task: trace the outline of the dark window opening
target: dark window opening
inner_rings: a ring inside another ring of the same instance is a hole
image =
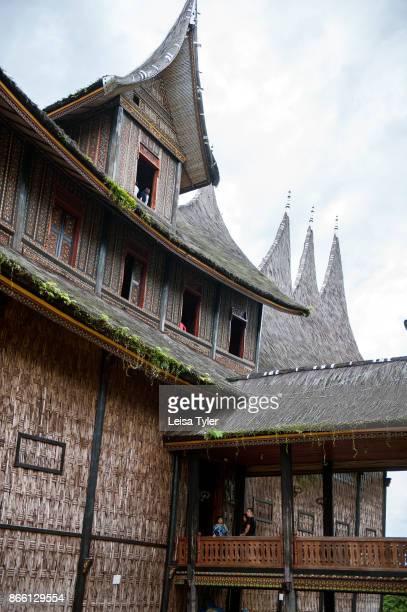
[[[246,321],[243,319],[234,315],[232,315],[230,327],[230,334],[229,353],[239,357],[243,357],[244,351],[244,344],[246,325]]]
[[[139,199],[151,208],[155,208],[155,201],[156,183],[158,175],[158,169],[142,155],[139,155],[137,168],[136,185],[136,197]]]
[[[182,325],[185,326],[185,330],[189,333],[197,336],[199,328],[199,322],[200,304],[201,298],[198,294],[187,289],[185,289],[183,295],[182,313],[181,322]]]
[[[125,258],[122,284],[121,291],[121,297],[140,307],[143,307],[146,265],[144,261],[138,259],[135,255],[128,253]]]
[[[47,244],[49,252],[59,259],[68,264],[72,264],[73,262],[77,239],[78,220],[76,216],[72,215],[63,208],[57,205],[55,205],[52,211],[50,230]]]
[[[139,106],[140,104],[140,99],[138,95],[134,94],[133,96],[133,100],[136,105]]]

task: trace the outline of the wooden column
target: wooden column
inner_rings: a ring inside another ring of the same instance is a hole
[[[160,300],[160,331],[163,332],[165,331],[165,325],[167,309],[169,292],[170,276],[172,261],[172,257],[170,253],[166,254],[164,273],[161,293]]]
[[[262,326],[263,314],[263,304],[259,304],[259,316],[257,328],[256,340],[255,363],[255,368],[257,372],[259,369],[260,354],[261,344]]]
[[[195,454],[190,454],[188,460],[188,492],[187,515],[187,533],[188,547],[187,570],[188,591],[187,598],[187,612],[197,612],[198,604],[197,592],[195,582],[195,569],[197,553],[197,537],[199,525],[199,463],[198,458]]]
[[[217,347],[218,331],[219,327],[220,311],[221,289],[220,284],[217,284],[214,303],[213,314],[213,324],[211,342],[212,343],[210,355],[211,359],[215,359]]]
[[[102,292],[103,281],[104,277],[106,263],[106,259],[108,244],[109,231],[109,227],[111,223],[111,218],[109,213],[106,209],[104,212],[101,236],[101,241],[98,258],[96,272],[95,293],[100,296]]]
[[[245,493],[246,471],[246,467],[237,465],[235,471],[235,504],[233,522],[233,532],[235,536],[239,536],[241,531],[242,518],[245,508]],[[229,589],[228,598],[228,603],[227,608],[229,612],[241,611],[241,588],[237,587],[233,587]]]
[[[171,223],[176,226],[176,220],[178,205],[179,196],[182,171],[182,164],[179,160],[177,163],[175,181],[174,191],[173,198],[173,203],[171,219]]]
[[[293,484],[292,463],[291,446],[287,444],[280,445],[281,490],[282,519],[283,541],[284,579],[284,597],[283,612],[296,612],[297,608],[296,603],[296,597],[293,585],[293,543],[294,521]]]
[[[123,107],[119,104],[115,110],[110,136],[108,152],[108,158],[106,168],[106,173],[112,180],[116,180],[120,139],[123,121]]]
[[[360,509],[361,503],[361,485],[362,481],[363,473],[358,472],[356,475],[356,484],[355,507],[355,537],[360,537],[360,519],[361,513],[360,514],[361,507]],[[352,599],[352,612],[356,612],[357,608],[357,604],[358,594],[353,592]]]
[[[391,479],[387,477],[387,472],[383,472],[382,500],[382,537],[386,537],[386,527],[387,505],[387,487],[390,485]],[[384,597],[383,593],[380,597],[380,612],[383,612],[384,604]]]
[[[326,537],[332,537],[334,534],[334,523],[333,500],[333,481],[332,462],[327,462],[323,467],[323,535]],[[332,591],[324,591],[323,595],[324,605],[324,612],[335,612],[335,593]]]
[[[12,240],[12,248],[17,251],[22,252],[22,237],[24,232],[29,191],[29,184],[32,165],[33,152],[31,146],[25,142],[18,185],[17,187],[15,219],[16,219],[15,231]]]
[[[94,517],[94,507],[102,439],[106,402],[108,374],[109,369],[110,355],[103,351],[100,376],[92,444],[84,514],[82,526],[81,542],[75,587],[73,606],[73,612],[79,612],[82,610],[85,592],[86,581],[87,575],[91,567],[93,561],[90,557],[90,551],[93,521]]]
[[[178,508],[179,486],[181,466],[180,458],[178,453],[173,454],[173,463],[172,484],[171,497],[170,514],[167,539],[167,546],[164,573],[164,578],[160,612],[167,612],[168,610],[169,601],[171,586],[171,568],[174,558],[175,541],[176,537],[177,515]]]

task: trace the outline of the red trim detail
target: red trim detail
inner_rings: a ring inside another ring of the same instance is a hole
[[[84,204],[81,198],[71,193],[63,187],[57,186],[55,192],[53,206],[57,206],[65,211],[76,219],[72,249],[69,261],[69,266],[74,267],[75,266],[81,231],[83,222],[84,212]],[[47,238],[49,235],[51,230],[52,218],[52,212],[51,212],[48,223]]]

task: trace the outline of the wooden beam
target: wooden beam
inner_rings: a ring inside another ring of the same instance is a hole
[[[327,462],[323,467],[322,477],[323,479],[323,535],[326,537],[330,537],[334,536],[334,521],[333,498],[333,471],[331,462]],[[332,591],[324,591],[323,597],[324,601],[324,612],[335,612],[335,593]]]
[[[180,188],[181,179],[182,171],[182,164],[179,160],[177,163],[174,190],[172,207],[171,222],[174,225],[176,225],[178,207]]]
[[[294,520],[293,483],[291,446],[287,445],[280,445],[281,492],[282,520],[283,542],[284,578],[285,594],[284,592],[283,612],[296,612],[297,608],[296,603],[296,595],[293,586],[293,542]]]
[[[235,536],[240,536],[243,515],[245,507],[245,500],[246,470],[244,466],[236,465],[235,472],[235,504],[233,522],[233,531]],[[241,588],[237,587],[233,587],[229,589],[228,598],[228,604],[227,608],[230,612],[234,612],[241,609]]]
[[[261,345],[262,329],[263,315],[263,304],[258,305],[259,309],[258,320],[256,338],[255,361],[255,369],[257,373],[259,370],[260,353]]]
[[[160,319],[159,328],[161,332],[165,332],[165,326],[167,310],[168,302],[170,279],[171,270],[172,262],[172,257],[170,253],[167,253],[165,257],[165,264],[164,271],[163,280],[160,299]]]
[[[31,172],[33,155],[32,147],[25,141],[19,179],[17,188],[15,218],[16,219],[15,230],[12,240],[12,248],[18,252],[22,252],[22,239],[25,227],[29,189],[30,176]]]
[[[355,537],[360,537],[360,529],[361,507],[361,487],[363,472],[361,472],[356,474],[356,484],[355,507]],[[352,612],[357,612],[357,600],[358,598],[357,593],[353,593],[352,598]]]
[[[81,542],[75,587],[73,604],[72,608],[73,612],[81,612],[84,600],[87,575],[91,567],[93,561],[90,557],[90,552],[94,514],[94,508],[97,482],[104,421],[106,404],[107,386],[110,358],[111,359],[110,355],[103,351],[102,356],[98,395],[95,416],[95,420],[91,450],[90,466],[89,470],[84,514],[82,526]]]
[[[109,229],[111,222],[111,217],[108,211],[104,209],[103,218],[101,236],[101,240],[98,257],[96,272],[95,293],[100,296],[102,292],[103,282],[105,270],[108,245]]]
[[[187,612],[197,612],[198,606],[198,601],[195,580],[195,569],[197,553],[197,537],[199,526],[199,460],[197,454],[190,454],[188,458],[188,492],[187,515],[187,531],[188,547],[187,570],[188,591],[187,596]]]
[[[213,311],[213,322],[211,342],[212,343],[210,355],[211,359],[215,359],[216,355],[218,334],[219,326],[220,313],[221,295],[221,286],[218,282],[216,289]]]
[[[106,168],[106,173],[112,180],[116,180],[118,161],[119,146],[123,121],[123,107],[119,105],[115,110],[111,130],[108,151],[108,158]]]
[[[166,558],[165,562],[163,587],[160,612],[168,612],[169,601],[171,586],[171,568],[174,558],[177,521],[179,490],[179,486],[181,466],[181,462],[178,452],[173,457],[173,463],[172,484],[170,510],[170,516],[168,529]]]

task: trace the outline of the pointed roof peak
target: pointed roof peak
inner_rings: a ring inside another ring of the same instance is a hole
[[[316,274],[314,247],[313,230],[311,224],[310,224],[307,229],[303,250],[301,257],[298,271],[294,286],[294,295],[301,296],[302,300],[309,304],[312,304],[316,302],[319,296]]]
[[[290,228],[290,223],[287,206],[281,221],[274,240],[267,253],[260,264],[259,269],[279,287],[286,294],[291,295],[292,291],[291,266]]]
[[[321,295],[323,295],[336,284],[336,290],[340,290],[343,295],[343,299],[346,303],[344,292],[344,282],[342,264],[339,240],[337,233],[335,232],[333,236],[330,252],[328,263],[321,291]]]

